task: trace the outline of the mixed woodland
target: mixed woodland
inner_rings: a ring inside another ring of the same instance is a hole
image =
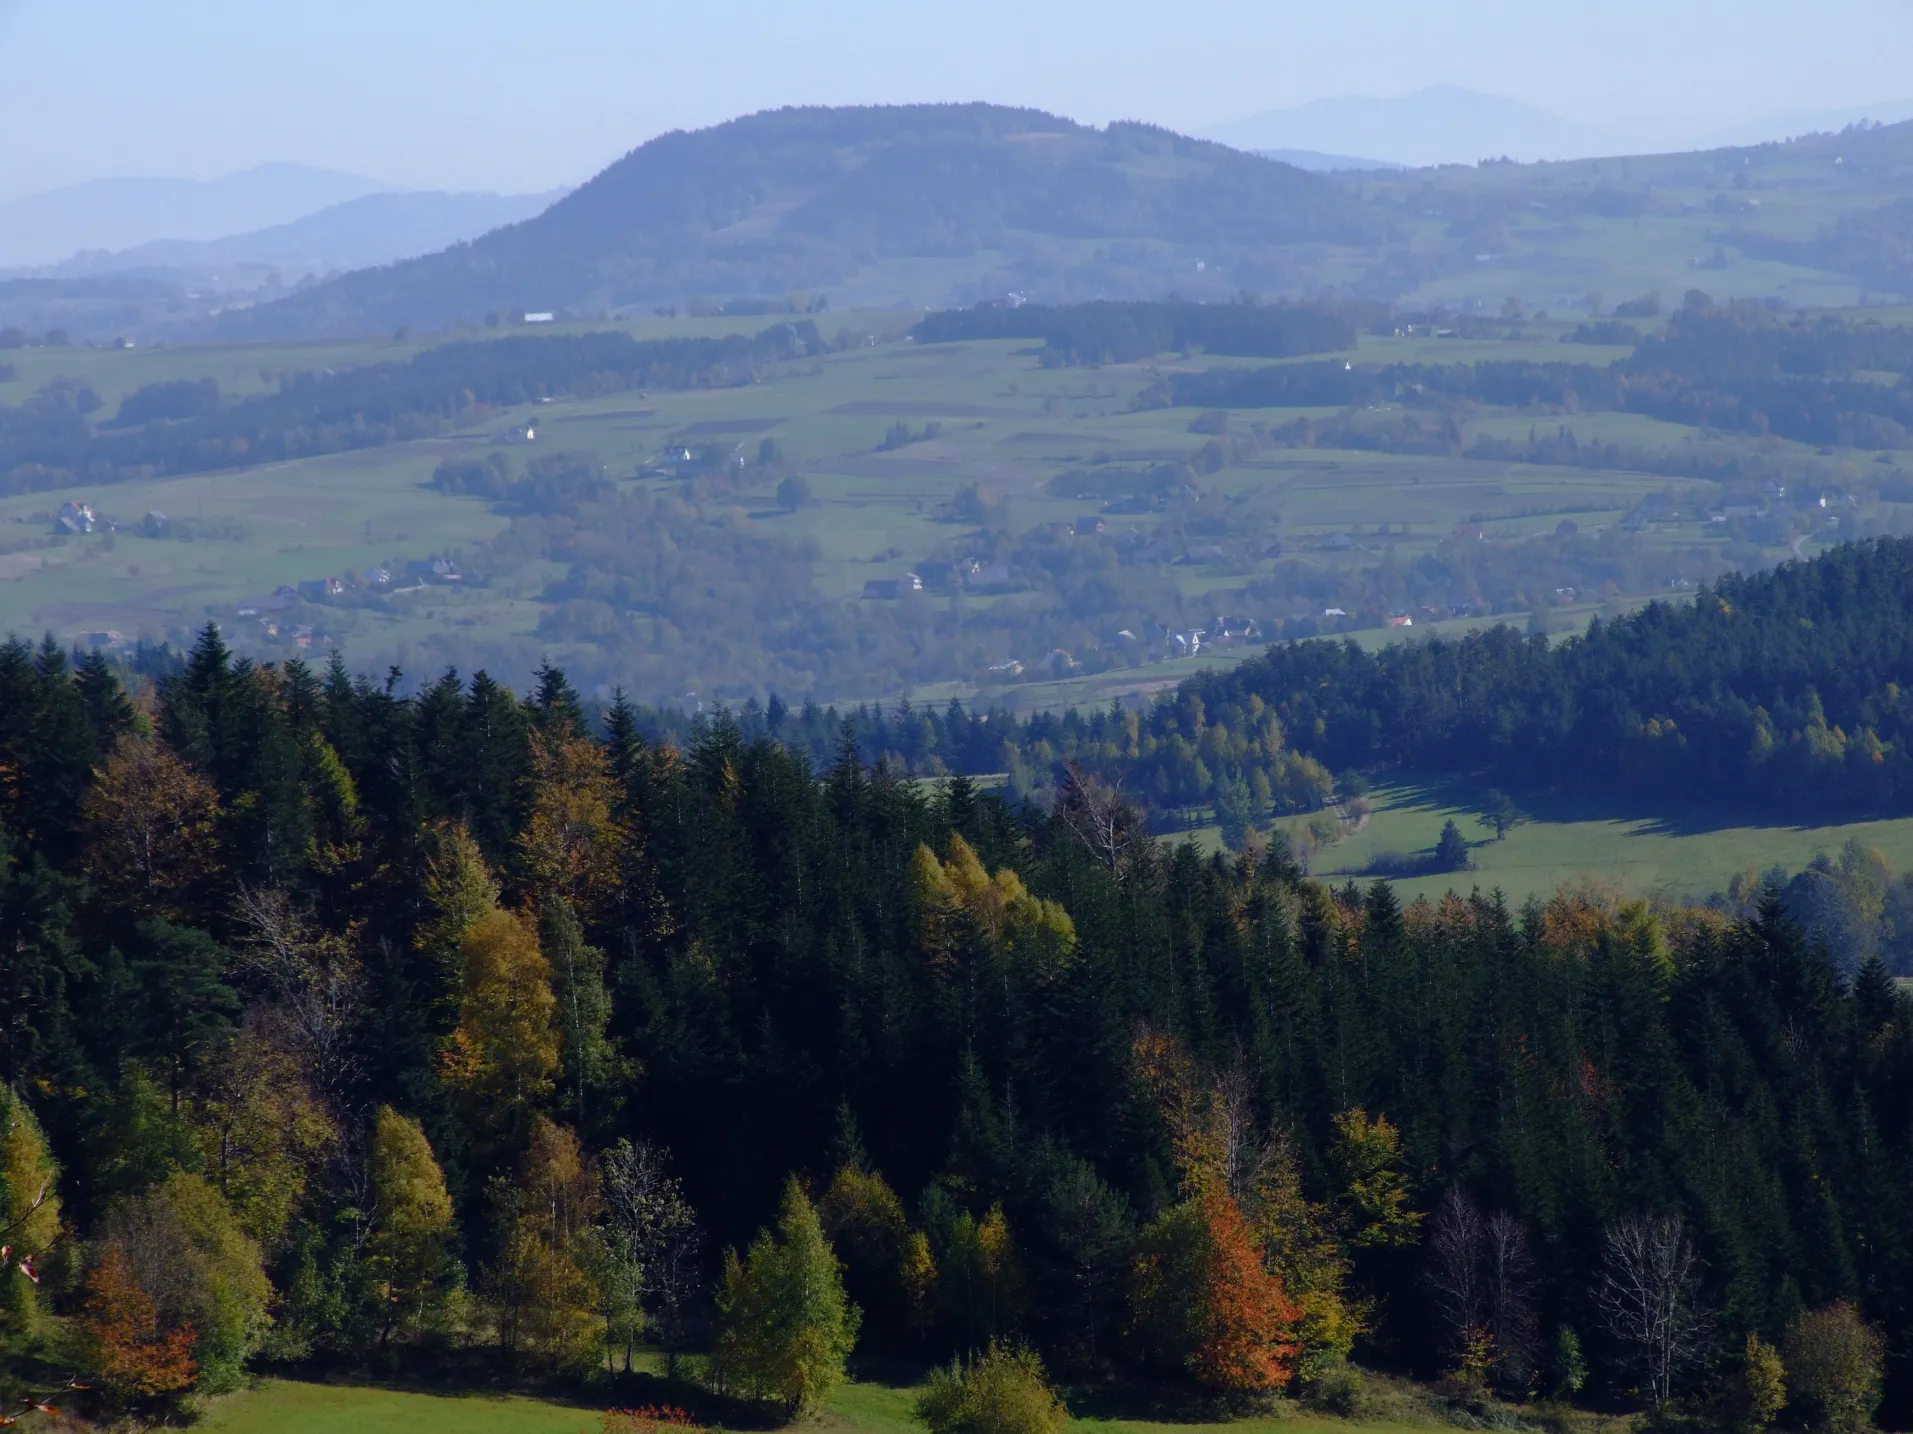
[[[160,1413],[263,1367],[497,1372],[618,1382],[640,1344],[664,1348],[684,1388],[799,1411],[857,1358],[960,1363],[931,1390],[958,1408],[985,1370],[1231,1401],[1288,1393],[1356,1409],[1363,1364],[1440,1379],[1460,1408],[1552,1397],[1758,1428],[1777,1414],[1828,1430],[1903,1417],[1913,1396],[1902,1336],[1913,1320],[1913,1007],[1875,950],[1858,962],[1806,936],[1771,883],[1716,907],[1658,908],[1584,887],[1516,909],[1482,891],[1403,907],[1387,885],[1333,888],[1307,878],[1280,846],[1209,858],[1150,838],[1143,817],[1091,768],[1060,764],[1050,800],[1013,803],[962,778],[913,782],[843,725],[827,760],[722,715],[665,736],[622,700],[590,712],[554,668],[522,697],[480,674],[407,693],[391,679],[236,659],[213,629],[152,683],[46,645],[0,647],[0,1048],[5,1377],[22,1389]],[[1626,630],[1663,643],[1665,614]]]

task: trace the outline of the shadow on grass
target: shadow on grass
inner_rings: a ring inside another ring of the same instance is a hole
[[[1140,1383],[1069,1385],[1062,1392],[1073,1418],[1117,1422],[1144,1422],[1187,1425],[1227,1423],[1264,1410],[1262,1401],[1220,1396],[1184,1386]]]
[[[783,1429],[789,1422],[781,1411],[753,1401],[719,1394],[688,1378],[673,1379],[651,1371],[595,1371],[592,1376],[550,1374],[525,1363],[512,1367],[493,1351],[490,1359],[451,1357],[398,1374],[375,1366],[282,1366],[264,1371],[270,1377],[326,1386],[375,1389],[388,1392],[458,1399],[501,1399],[523,1397],[590,1411],[651,1406],[673,1406],[685,1410],[698,1426],[749,1431]]]
[[[1732,828],[1808,831],[1824,826],[1888,820],[1908,814],[1887,812],[1816,813],[1776,812],[1751,805],[1698,804],[1675,811],[1656,809],[1642,799],[1624,795],[1503,786],[1528,822],[1555,824],[1614,822],[1635,825],[1641,835],[1699,837]],[[1406,773],[1373,782],[1373,796],[1382,804],[1400,811],[1477,813],[1491,784],[1452,776]]]

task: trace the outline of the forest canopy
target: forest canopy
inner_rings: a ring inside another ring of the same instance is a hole
[[[1655,907],[1585,887],[1516,910],[1483,892],[1402,907],[1386,884],[1330,890],[1273,852],[1217,859],[1147,840],[1132,812],[1090,776],[1020,810],[957,777],[928,790],[845,744],[825,768],[719,714],[678,743],[647,741],[621,701],[595,722],[556,669],[527,696],[451,673],[411,698],[347,670],[236,661],[213,631],[136,707],[103,661],[14,644],[0,650],[0,928],[9,952],[0,1010],[10,1120],[5,1191],[58,1190],[61,1223],[34,1232],[43,1280],[15,1318],[75,1320],[82,1362],[113,1398],[142,1408],[230,1381],[253,1358],[436,1361],[463,1340],[529,1369],[614,1367],[638,1338],[715,1351],[736,1388],[798,1410],[831,1384],[852,1347],[939,1359],[1022,1343],[1072,1378],[1139,1370],[1215,1392],[1311,1388],[1353,1354],[1525,1396],[1555,1378],[1549,1350],[1573,1345],[1601,1398],[1696,1396],[1751,1335],[1806,1359],[1836,1333],[1906,1327],[1913,1272],[1913,1008],[1874,955],[1848,980],[1765,893],[1746,915]],[[1617,1293],[1650,1255],[1680,1267],[1678,1341],[1640,1340]],[[975,1376],[1028,1387],[1028,1370],[983,1363]],[[70,1231],[88,1236],[82,1258],[51,1258]],[[1904,1408],[1906,1369],[1892,1362],[1890,1398]]]

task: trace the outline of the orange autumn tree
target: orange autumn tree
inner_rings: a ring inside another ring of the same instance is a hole
[[[1208,1388],[1233,1392],[1273,1392],[1291,1382],[1301,1347],[1293,1332],[1303,1310],[1288,1298],[1279,1276],[1265,1268],[1259,1243],[1235,1200],[1222,1188],[1212,1188],[1166,1211],[1145,1233],[1135,1271],[1134,1304],[1137,1330],[1153,1357],[1162,1364],[1180,1366]]]
[[[1304,1347],[1299,1333],[1307,1311],[1289,1297],[1281,1271],[1266,1251],[1264,1238],[1244,1215],[1241,1199],[1263,1194],[1271,1145],[1258,1139],[1242,1083],[1226,1079],[1206,1088],[1197,1080],[1193,1064],[1172,1040],[1145,1030],[1134,1048],[1139,1074],[1158,1101],[1177,1162],[1182,1202],[1164,1213],[1144,1233],[1132,1292],[1138,1333],[1159,1363],[1180,1367],[1211,1388],[1235,1392],[1270,1392],[1291,1383]]]
[[[76,1326],[80,1345],[91,1374],[110,1396],[123,1401],[158,1398],[189,1390],[198,1374],[193,1354],[197,1333],[189,1322],[162,1331],[154,1301],[139,1282],[123,1250],[111,1244],[86,1280],[84,1308]]]

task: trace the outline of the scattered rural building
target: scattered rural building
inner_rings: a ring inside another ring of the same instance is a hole
[[[84,534],[94,532],[98,525],[97,515],[91,505],[84,502],[69,501],[62,504],[55,518],[54,527],[56,532],[64,534]]]
[[[171,522],[167,515],[157,510],[150,510],[143,516],[141,527],[142,534],[150,538],[164,538],[171,535]]]
[[[1200,652],[1206,631],[1202,629],[1192,629],[1170,634],[1170,643],[1177,656],[1194,656]]]
[[[1405,613],[1390,614],[1386,619],[1387,626],[1391,628],[1403,628],[1413,626],[1413,617]]]
[[[1101,516],[1082,516],[1075,519],[1073,531],[1076,535],[1083,536],[1099,534],[1105,531],[1107,525]]]
[[[547,311],[529,312],[524,315],[524,324],[547,324],[555,322],[555,313]]]
[[[455,561],[447,557],[408,561],[405,571],[407,576],[427,583],[450,583],[462,581],[462,576]]]

